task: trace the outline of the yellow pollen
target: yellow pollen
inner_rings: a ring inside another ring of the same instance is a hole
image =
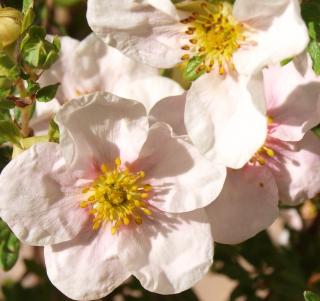
[[[198,55],[203,58],[202,64],[203,66],[202,70],[210,72],[214,67],[220,75],[224,75],[227,70],[232,72],[236,71],[233,62],[233,55],[235,51],[239,49],[246,39],[245,30],[244,26],[235,20],[232,13],[232,5],[226,1],[221,0],[214,3],[210,3],[206,0],[196,0],[191,2],[187,0],[176,4],[177,8],[183,10],[192,12],[188,18],[182,20],[181,23],[187,26],[185,33],[192,36],[189,40],[189,44],[184,45],[181,49],[189,52],[180,58],[184,61],[189,60]]]
[[[116,234],[121,226],[128,226],[133,221],[138,225],[142,224],[143,220],[140,215],[144,215],[148,216],[152,214],[147,201],[150,197],[150,193],[153,189],[152,185],[142,182],[146,174],[142,171],[133,174],[126,168],[121,167],[122,164],[120,158],[115,158],[115,168],[112,170],[108,169],[106,163],[100,166],[101,173],[90,186],[82,188],[82,193],[85,194],[86,199],[80,202],[80,207],[88,209],[88,213],[93,216],[93,230],[97,230],[105,223],[111,223],[111,234]]]
[[[264,145],[255,153],[255,155],[251,158],[250,162],[253,163],[257,163],[260,165],[264,165],[266,164],[266,160],[272,158],[276,156],[275,151],[268,147]]]

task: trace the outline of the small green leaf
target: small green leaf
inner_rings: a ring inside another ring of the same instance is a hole
[[[320,297],[314,293],[310,291],[305,291],[304,293],[304,297],[306,301],[320,301]]]
[[[205,70],[198,72],[197,69],[200,66],[204,59],[203,56],[196,56],[189,60],[189,61],[186,67],[183,75],[186,80],[193,81],[195,80],[205,73]]]
[[[23,13],[25,13],[31,8],[33,8],[34,4],[34,0],[23,0],[23,10],[22,8]]]
[[[83,0],[54,0],[54,2],[56,5],[65,6],[72,6],[77,4],[81,2]]]
[[[56,48],[56,49],[60,50],[61,48],[61,42],[59,37],[58,36],[54,36],[52,43],[53,43],[53,44]]]
[[[320,138],[320,126],[316,126],[318,127],[313,128],[313,132]]]
[[[48,134],[50,143],[51,142],[59,143],[60,137],[60,133],[58,125],[54,120],[53,118],[50,122],[49,127]]]
[[[26,35],[20,44],[20,48],[23,62],[31,67],[35,68],[46,69],[50,67],[58,58],[60,45],[57,39],[53,39],[53,44],[45,39],[46,34],[44,28],[37,26],[31,26],[28,31]]]
[[[24,14],[22,22],[21,31],[21,33],[24,33],[32,24],[35,18],[35,14],[32,8],[29,8]]]
[[[15,107],[15,104],[11,101],[8,99],[4,99],[6,98],[2,99],[0,97],[0,109],[11,109]]]
[[[48,102],[54,98],[56,94],[58,88],[60,84],[58,82],[57,84],[51,85],[49,85],[40,89],[36,94],[36,97],[39,102]]]
[[[10,80],[16,80],[19,75],[19,69],[10,57],[3,51],[1,51],[0,54],[0,76],[3,77],[4,77]]]
[[[17,261],[19,254],[20,246],[20,242],[17,238],[11,231],[5,223],[1,220],[0,223],[0,266],[1,266],[3,270],[7,271],[11,269],[15,264]]]
[[[19,129],[11,120],[0,120],[0,139],[1,143],[6,142],[4,141],[9,141],[20,146],[20,142],[21,136]]]
[[[282,67],[290,63],[293,59],[294,58],[289,58],[282,60],[280,63],[280,64]]]
[[[311,41],[308,47],[308,51],[311,57],[313,64],[313,68],[316,74],[319,75],[320,75],[320,47],[319,43],[315,40],[314,40],[312,41]]]
[[[26,82],[28,83],[27,90],[28,94],[35,94],[39,91],[40,87],[39,83],[38,83],[34,81],[30,80]]]

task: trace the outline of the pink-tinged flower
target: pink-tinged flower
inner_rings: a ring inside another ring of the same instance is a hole
[[[127,55],[149,65],[161,68],[170,68],[181,62],[189,61],[195,57],[203,59],[197,70],[218,73],[222,74],[236,70],[239,74],[251,74],[260,70],[265,66],[299,54],[305,49],[308,43],[308,33],[300,14],[300,5],[298,0],[257,1],[251,0],[236,0],[233,6],[229,1],[184,0],[174,4],[169,0],[146,0],[142,1],[132,0],[89,0],[87,14],[88,23],[94,31],[108,43],[117,48]]]
[[[320,83],[319,78],[313,72],[309,58],[305,54],[297,57],[294,61],[283,67],[277,66],[270,67],[264,71],[264,81],[266,93],[267,107],[268,124],[265,138],[258,147],[258,151],[245,162],[245,157],[241,157],[241,151],[249,146],[240,144],[242,138],[246,142],[250,137],[255,140],[254,131],[258,125],[254,122],[250,122],[252,119],[243,103],[242,112],[236,104],[241,103],[232,94],[234,90],[223,90],[224,85],[215,87],[218,96],[213,99],[208,97],[206,102],[200,102],[197,108],[194,101],[193,114],[195,125],[201,129],[198,133],[200,139],[212,141],[213,147],[220,139],[239,140],[238,146],[230,150],[221,148],[221,154],[217,153],[217,157],[224,159],[232,150],[234,158],[230,155],[231,159],[236,160],[238,154],[244,164],[243,168],[237,170],[229,169],[224,187],[218,198],[206,208],[212,227],[213,236],[217,242],[226,243],[238,243],[252,236],[271,225],[278,215],[278,202],[294,205],[314,196],[320,192],[320,140],[309,130],[320,121],[319,107],[319,99]],[[174,130],[183,131],[181,127],[177,127],[174,120],[169,117],[175,113],[170,111],[169,116],[164,114],[167,105],[165,101],[159,101],[151,111],[154,121],[164,120],[173,126]],[[180,108],[185,102],[176,97],[171,100],[170,108],[178,108],[175,112],[179,120],[186,118],[185,122],[188,130],[188,122],[187,107],[185,116]],[[218,134],[214,135],[214,131],[223,131],[224,127],[232,129],[226,137],[220,138]],[[229,94],[228,102],[219,102],[220,93]],[[199,87],[198,100],[205,99],[206,95]],[[194,84],[200,87],[201,79]],[[241,133],[245,128],[250,134]]]
[[[186,130],[191,140],[198,149],[210,160],[215,160],[228,167],[237,169],[243,167],[265,141],[267,133],[267,126],[265,100],[262,77],[259,75],[251,78],[244,76],[240,76],[236,79],[230,76],[224,77],[220,77],[213,74],[206,74],[193,83],[190,89],[187,93],[187,98],[184,117]]]
[[[61,37],[61,42],[62,46],[59,59],[52,67],[41,76],[40,82],[43,86],[60,82],[61,84],[59,88],[55,99],[48,103],[37,103],[36,115],[31,122],[31,127],[35,129],[37,132],[47,130],[48,124],[48,120],[59,109],[60,105],[78,96],[99,91],[106,91],[122,97],[135,100],[143,103],[148,110],[159,100],[166,97],[182,94],[184,90],[176,82],[168,78],[161,76],[158,69],[143,65],[136,62],[123,55],[117,50],[108,46],[93,34],[91,34],[81,42],[77,40],[67,37]]]
[[[261,225],[270,225],[277,216],[277,204],[279,199],[284,204],[295,205],[313,197],[320,192],[320,139],[309,130],[320,121],[319,106],[320,81],[312,71],[311,64],[305,64],[301,70],[301,60],[306,60],[307,56],[301,56],[285,67],[275,66],[265,70],[264,73],[269,121],[267,138],[265,142],[247,164],[240,170],[229,170],[224,188],[220,195],[207,209],[207,213],[212,224],[213,235],[216,241],[226,243],[236,243],[245,238],[234,229],[239,227],[239,216],[243,217],[240,227],[245,227],[252,235],[262,229]],[[242,207],[238,207],[250,203],[247,211]]]
[[[37,144],[18,156],[7,165],[0,176],[0,215],[22,241],[28,244],[45,246],[45,259],[48,275],[54,285],[70,298],[81,300],[98,299],[108,294],[131,275],[136,276],[146,289],[163,294],[177,293],[194,285],[208,270],[212,262],[213,248],[210,225],[203,209],[197,209],[205,206],[216,198],[222,188],[225,177],[225,169],[206,160],[192,145],[173,133],[168,125],[156,122],[150,129],[145,108],[142,104],[105,93],[95,93],[68,102],[57,114],[56,118],[61,130],[61,145],[50,143]]]

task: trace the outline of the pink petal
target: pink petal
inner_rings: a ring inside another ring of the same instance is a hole
[[[305,54],[298,57],[292,62],[282,67],[277,65],[264,70],[264,79],[267,102],[268,114],[273,120],[273,124],[270,136],[286,141],[296,141],[301,140],[305,133],[318,124],[320,120],[320,112],[318,108],[320,104],[319,92],[320,90],[320,78],[315,75],[312,69],[312,63],[310,58]]]
[[[148,120],[143,105],[134,101],[123,99],[108,93],[94,93],[68,102],[57,114],[56,119],[60,126],[62,151],[67,163],[80,169],[85,170],[91,166],[92,162],[113,164],[116,157],[120,156],[123,162],[135,160],[138,156],[140,150],[147,137],[148,125]]]
[[[99,299],[109,294],[130,276],[130,274],[118,259],[116,237],[111,235],[110,229],[104,228],[97,232],[88,228],[71,241],[51,246],[46,246],[44,250],[46,267],[49,279],[61,292],[70,298],[76,300],[94,300]]]
[[[206,274],[212,263],[213,253],[213,242],[211,238],[210,226],[206,221],[206,216],[203,210],[198,210],[190,213],[175,215],[166,215],[163,213],[155,213],[152,219],[144,221],[142,225],[137,227],[135,231],[131,229],[123,231],[119,236],[118,250],[121,261],[128,269],[141,283],[143,287],[150,291],[162,294],[169,294],[178,293],[191,287],[197,282]]]
[[[149,132],[148,138],[139,155],[139,159],[135,164],[135,168],[145,171],[146,175],[146,181],[149,181],[154,187],[155,196],[151,198],[150,203],[160,209],[169,212],[185,212],[204,207],[210,203],[217,197],[221,190],[225,179],[225,168],[206,159],[188,142],[172,134],[171,129],[164,124],[158,124],[153,125]]]
[[[57,243],[69,240],[76,236],[82,228],[88,217],[87,213],[79,206],[80,201],[79,188],[75,188],[76,180],[71,173],[65,166],[64,161],[61,156],[60,145],[51,143],[45,143],[43,144],[37,144],[17,157],[8,164],[0,175],[0,206],[1,216],[21,241],[33,245],[44,245]]]
[[[184,115],[186,99],[186,94],[170,97],[163,99],[156,103],[154,107],[150,110],[149,117],[153,123],[157,122],[162,122],[166,123],[171,126],[175,134],[180,135],[187,135],[184,123]]]
[[[220,195],[211,205],[206,208],[209,220],[211,222],[213,235],[215,241],[226,244],[237,244],[255,235],[259,232],[265,229],[272,224],[278,215],[278,192],[275,180],[268,168],[264,167],[247,165],[239,170],[233,170],[229,169],[225,185]]]
[[[275,158],[268,163],[275,178],[278,186],[280,199],[283,203],[291,205],[297,204],[313,197],[320,192],[320,140],[316,135],[309,131],[300,142],[287,144],[282,147],[274,147],[276,154]]]

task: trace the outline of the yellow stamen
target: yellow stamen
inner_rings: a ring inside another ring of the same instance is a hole
[[[217,70],[220,75],[224,75],[226,71],[236,71],[233,62],[233,55],[247,39],[246,32],[247,29],[233,17],[232,6],[228,1],[218,0],[214,3],[210,3],[205,0],[196,0],[191,2],[187,0],[176,4],[177,8],[186,11],[191,11],[191,16],[181,21],[181,23],[187,26],[185,33],[192,36],[189,40],[189,44],[183,46],[182,49],[189,52],[180,58],[184,61],[190,60],[195,56],[203,56],[203,70],[210,72],[213,68],[213,66],[217,66]]]
[[[148,216],[152,214],[147,201],[150,197],[150,193],[153,189],[152,185],[142,182],[146,174],[142,171],[133,174],[126,168],[121,167],[122,162],[120,158],[115,158],[115,169],[109,171],[105,163],[100,166],[101,173],[90,186],[82,189],[82,193],[86,195],[86,199],[80,202],[80,207],[88,209],[88,213],[93,215],[93,230],[97,230],[105,223],[111,223],[111,234],[116,234],[121,226],[129,226],[131,218],[138,225],[142,224],[143,220],[141,214]]]

